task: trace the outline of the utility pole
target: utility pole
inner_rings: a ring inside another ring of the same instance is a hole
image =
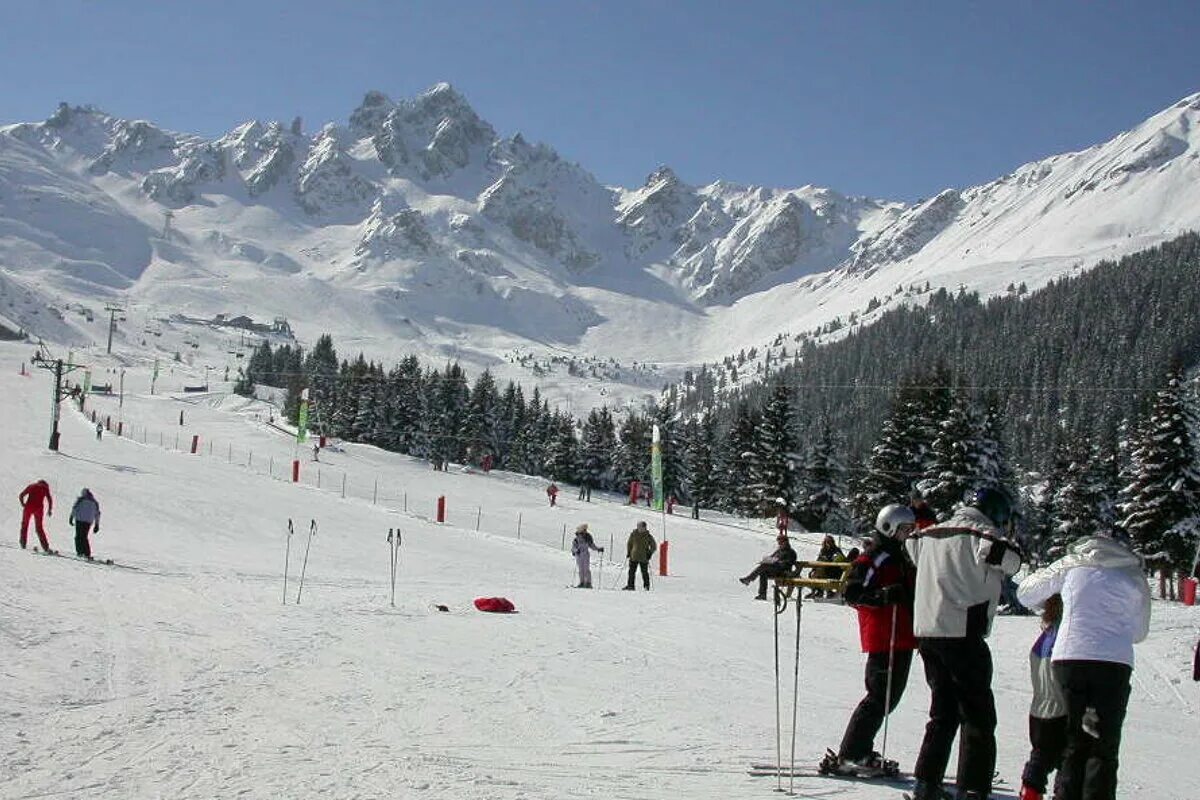
[[[124,310],[120,307],[109,304],[105,306],[105,310],[110,313],[110,322],[108,331],[107,348],[106,352],[111,355],[112,349],[113,333],[116,326],[116,313]]]
[[[125,369],[121,368],[119,375],[119,395],[118,418],[118,426],[119,430],[123,420],[124,381],[125,375]]]

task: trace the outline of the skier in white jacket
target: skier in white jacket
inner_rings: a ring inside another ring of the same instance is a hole
[[[992,659],[986,640],[997,607],[1003,576],[1015,574],[1021,563],[1020,549],[1005,535],[1014,517],[1011,498],[1003,491],[986,487],[973,493],[969,504],[955,512],[948,521],[913,533],[904,543],[916,567],[914,629],[931,695],[929,719],[913,774],[917,780],[913,795],[916,800],[942,800],[947,796],[942,786],[955,736],[961,726],[955,800],[987,800],[990,796],[996,757],[995,729],[997,720],[992,688]]]
[[[1057,592],[1063,596],[1063,618],[1052,657],[1054,673],[1065,693],[1068,720],[1067,743],[1054,794],[1055,800],[1113,800],[1116,796],[1120,736],[1128,702],[1134,655],[1133,644],[1142,641],[1149,632],[1151,597],[1141,558],[1127,547],[1119,534],[1111,532],[1091,536],[1072,545],[1064,557],[1027,577],[1017,591],[1021,604],[1038,607]],[[1084,715],[1095,716],[1085,731]]]

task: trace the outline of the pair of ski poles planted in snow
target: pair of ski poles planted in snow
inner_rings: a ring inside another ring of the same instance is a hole
[[[402,542],[401,530],[397,529],[388,529],[387,540],[389,547],[389,552],[391,575],[391,599],[390,603],[393,608],[395,607],[395,591],[399,560],[399,553]]]
[[[314,518],[310,522],[309,532],[304,554],[295,603],[300,605],[303,585],[311,543],[317,531],[317,523]],[[290,554],[290,544],[294,531],[293,520],[288,518],[288,529],[285,553],[285,563],[283,585],[283,604],[287,604],[287,588]]]

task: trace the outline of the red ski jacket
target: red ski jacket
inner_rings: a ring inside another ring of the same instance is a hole
[[[44,502],[48,504],[48,509],[52,514],[53,506],[53,501],[49,486],[45,481],[38,481],[27,486],[19,495],[19,501],[23,507],[36,509],[41,512]]]
[[[847,603],[855,607],[858,613],[862,651],[868,653],[888,652],[891,639],[893,608],[896,615],[895,650],[913,650],[916,645],[913,629],[912,601],[916,573],[907,560],[900,544],[891,538],[876,536],[877,546],[872,552],[858,557],[851,568],[844,593]],[[886,587],[899,587],[885,592]]]

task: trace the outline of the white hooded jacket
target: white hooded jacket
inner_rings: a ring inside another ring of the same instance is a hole
[[[1142,559],[1115,540],[1101,536],[1093,536],[1072,545],[1064,557],[1027,577],[1018,588],[1018,599],[1024,605],[1036,608],[1057,592],[1063,597],[1063,618],[1054,648],[1052,661],[1087,660],[1121,663],[1132,667],[1134,662],[1133,644],[1142,641],[1148,635],[1151,609],[1151,595],[1142,567]]]
[[[945,522],[913,533],[904,543],[916,567],[914,614],[914,633],[919,638],[948,638],[987,637],[999,598],[1003,576],[1015,574],[1021,563],[1019,551],[987,517],[975,508],[963,507]]]

